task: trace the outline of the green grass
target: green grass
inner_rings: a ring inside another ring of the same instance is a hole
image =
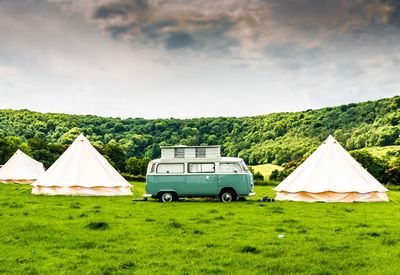
[[[349,274],[353,273],[376,274],[396,274],[400,269],[400,191],[390,191],[391,203],[311,203],[289,202],[263,203],[256,201],[260,196],[273,196],[272,187],[257,186],[258,197],[247,201],[228,204],[202,199],[166,204],[154,201],[134,202],[131,197],[56,197],[36,196],[30,195],[30,186],[12,185],[0,185],[0,273],[37,274],[152,274],[196,274],[201,273],[268,274],[297,273],[320,274]],[[140,197],[144,190],[143,183],[135,183],[135,197]]]
[[[284,168],[278,165],[270,164],[262,164],[260,165],[255,165],[250,167],[256,172],[254,173],[259,172],[264,176],[264,180],[268,180],[271,173],[275,170],[281,170]]]

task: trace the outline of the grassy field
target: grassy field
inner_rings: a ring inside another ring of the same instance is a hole
[[[400,267],[400,191],[390,191],[391,203],[306,203],[286,202],[262,203],[253,198],[247,201],[228,204],[205,200],[195,200],[166,204],[154,201],[136,202],[129,197],[56,197],[34,196],[30,194],[30,186],[10,185],[0,185],[0,273],[37,274],[148,274],[152,273],[165,274],[231,273],[240,274],[280,274],[284,273],[341,274],[361,273],[368,274],[398,274]],[[258,197],[275,194],[270,187],[257,186]],[[140,197],[144,189],[143,183],[135,183],[135,196]]]
[[[400,146],[398,145],[393,145],[395,146],[376,147],[368,147],[357,150],[354,151],[366,151],[373,155],[373,156],[381,158],[387,158],[392,159],[396,157],[395,155],[391,155],[391,153],[400,152]]]
[[[281,170],[284,168],[278,165],[270,164],[262,164],[260,165],[255,165],[250,167],[256,172],[254,173],[259,172],[264,176],[264,180],[268,180],[271,173],[275,170]]]

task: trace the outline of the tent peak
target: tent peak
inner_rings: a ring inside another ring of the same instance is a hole
[[[82,141],[82,142],[87,140],[87,139],[83,134],[82,132],[80,135],[79,133],[79,136],[75,139],[81,141]]]
[[[327,139],[326,139],[324,143],[337,143],[336,139],[331,135],[329,135]]]
[[[19,155],[27,155],[21,150],[19,149],[18,148],[14,154]]]

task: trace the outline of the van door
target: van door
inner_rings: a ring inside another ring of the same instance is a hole
[[[186,195],[186,177],[184,173],[185,169],[184,168],[184,163],[160,163],[157,167],[157,175],[155,180],[157,188],[154,192],[167,191],[174,191],[180,196]]]
[[[188,172],[186,178],[186,191],[189,196],[213,196],[218,195],[217,180],[218,177],[215,173],[215,163],[188,163]]]
[[[219,166],[219,172],[218,185],[221,189],[221,187],[231,187],[235,189],[238,195],[246,194],[248,187],[246,176],[238,162],[221,162]]]

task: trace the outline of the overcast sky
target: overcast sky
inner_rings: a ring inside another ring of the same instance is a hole
[[[255,115],[283,111],[295,111],[389,97],[400,94],[400,1],[396,0],[207,0],[69,0],[0,0],[0,108],[27,109],[45,112],[57,112],[126,117],[164,118],[168,117],[237,116]]]

